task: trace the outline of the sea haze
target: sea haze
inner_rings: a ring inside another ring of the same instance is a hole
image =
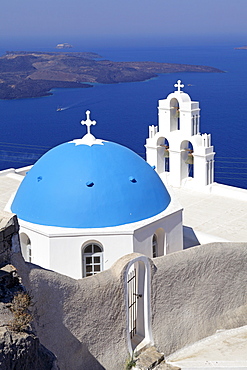
[[[144,146],[148,131],[148,125],[157,124],[157,101],[164,98],[175,89],[173,85],[180,78],[184,84],[184,91],[190,94],[192,100],[199,101],[201,110],[201,133],[211,133],[216,154],[215,159],[215,180],[220,183],[247,188],[247,171],[246,120],[247,113],[246,96],[247,76],[246,72],[247,50],[233,50],[238,44],[226,44],[218,46],[179,46],[173,45],[160,47],[156,46],[116,47],[87,47],[75,39],[74,48],[69,51],[91,51],[99,53],[103,58],[115,61],[154,61],[161,62],[206,65],[221,69],[226,73],[185,73],[161,75],[148,81],[107,85],[100,84],[88,89],[58,89],[53,91],[53,95],[48,97],[7,101],[0,100],[1,121],[0,156],[0,169],[25,166],[36,161],[45,151],[54,146],[72,139],[81,137],[86,133],[86,128],[80,125],[80,121],[85,119],[85,113],[87,109],[91,110],[91,118],[97,121],[97,125],[92,128],[92,132],[96,137],[120,143],[134,150],[144,157],[145,150]],[[27,41],[22,44],[18,42],[1,46],[1,56],[7,50],[18,50],[57,51],[52,45],[34,47],[34,40],[29,45]],[[67,108],[57,113],[57,107]],[[71,40],[58,40],[58,42],[67,42]]]

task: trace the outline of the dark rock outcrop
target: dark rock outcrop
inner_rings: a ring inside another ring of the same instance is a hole
[[[16,215],[10,214],[6,212],[1,212],[0,215],[0,268],[8,264],[10,264],[13,246],[12,241],[13,237],[19,240],[18,234],[19,228],[19,227]]]
[[[0,332],[0,366],[1,370],[29,370],[33,369],[38,370],[57,370],[59,369],[56,363],[56,359],[54,355],[42,345],[40,343],[38,338],[34,334],[30,333],[19,333],[9,332],[2,329]]]

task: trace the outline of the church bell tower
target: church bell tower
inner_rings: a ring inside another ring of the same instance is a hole
[[[146,159],[149,164],[155,168],[160,177],[171,185],[176,187],[180,187],[184,186],[194,188],[201,188],[212,184],[214,180],[214,149],[211,143],[211,134],[200,134],[200,110],[198,102],[191,101],[190,96],[182,91],[183,85],[179,79],[175,85],[176,91],[168,95],[166,99],[159,100],[158,107],[158,126],[149,126],[149,137],[146,141]]]

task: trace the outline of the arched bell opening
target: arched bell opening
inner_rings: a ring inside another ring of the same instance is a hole
[[[139,352],[143,348],[151,344],[152,344],[151,323],[150,294],[150,266],[147,257],[142,256],[135,259],[129,263],[126,271],[127,311],[128,348],[131,355],[135,352]]]
[[[27,234],[23,233],[21,233],[20,236],[20,241],[22,254],[24,259],[28,262],[32,262],[32,256],[31,241]]]
[[[170,131],[180,130],[180,109],[178,100],[176,98],[172,98],[170,102]]]
[[[158,173],[167,172],[171,171],[170,170],[170,166],[169,149],[169,142],[165,137],[161,137],[158,139],[157,146],[157,169]]]
[[[194,176],[194,152],[192,143],[189,141],[186,140],[181,143],[181,149],[180,147],[181,153],[181,178],[182,180],[189,177],[193,178]]]

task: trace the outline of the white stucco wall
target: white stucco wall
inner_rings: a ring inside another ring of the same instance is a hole
[[[27,234],[31,241],[32,247],[32,262],[46,268],[71,277],[75,279],[79,279],[83,277],[83,272],[82,250],[87,244],[94,243],[98,244],[102,247],[103,253],[103,270],[110,268],[118,259],[130,253],[137,252],[152,258],[152,239],[154,234],[158,235],[159,249],[159,255],[174,252],[183,248],[182,224],[182,208],[172,195],[171,201],[168,207],[164,211],[157,215],[152,217],[135,223],[106,228],[78,229],[54,227],[34,224],[20,220],[21,230]]]
[[[134,252],[144,254],[152,259],[152,240],[155,233],[158,238],[158,246],[159,256],[175,252],[179,250],[182,250],[183,246],[182,223],[182,211],[180,210],[157,221],[145,227],[143,227],[135,231],[134,236]]]
[[[26,234],[29,238],[31,242],[31,251],[32,255],[31,262],[33,263],[41,266],[48,269],[50,268],[50,245],[49,240],[47,237],[40,233],[35,232],[35,231],[30,229],[23,226],[21,226],[20,229],[20,234],[22,233]]]
[[[69,276],[75,279],[81,279],[83,276],[82,248],[91,243],[96,243],[103,247],[103,268],[104,270],[109,268],[120,258],[125,254],[132,253],[133,237],[132,235],[87,235],[83,236],[67,236],[50,238],[50,269]]]

